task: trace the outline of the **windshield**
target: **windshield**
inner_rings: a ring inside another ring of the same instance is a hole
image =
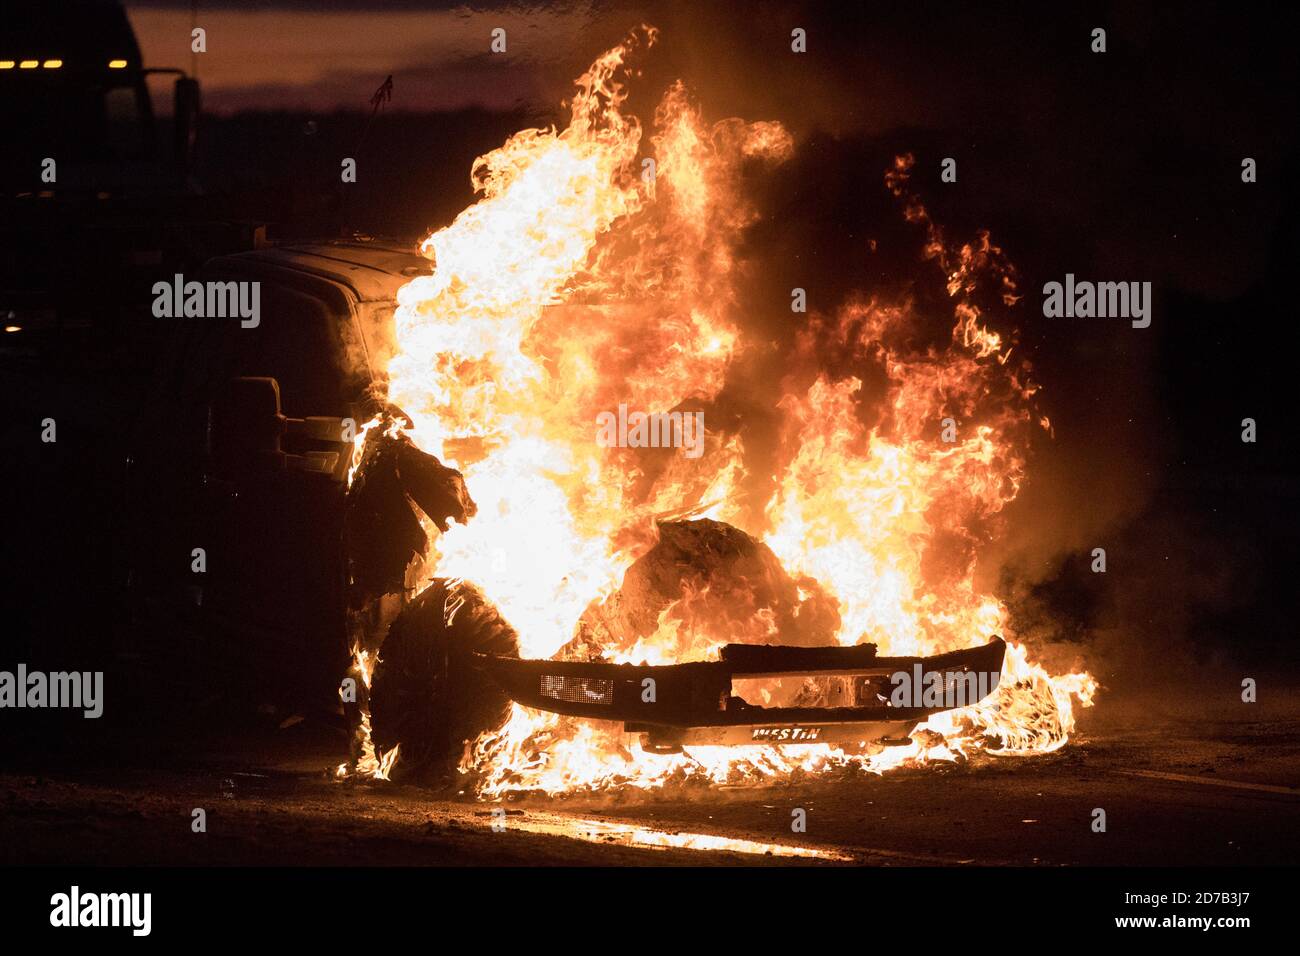
[[[7,188],[42,190],[73,183],[78,167],[101,167],[150,160],[154,151],[152,121],[146,93],[139,80],[125,76],[117,83],[110,78],[26,76],[9,74],[0,77],[0,115],[5,119],[7,148],[0,152],[0,168]],[[56,160],[58,177],[54,185],[41,180],[44,159]]]

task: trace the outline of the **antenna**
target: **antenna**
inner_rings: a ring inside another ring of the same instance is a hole
[[[383,105],[391,101],[393,88],[393,78],[391,72],[368,101],[373,109],[362,128],[351,156],[359,160],[362,148],[365,143],[373,121]],[[339,210],[340,223],[339,228],[340,234],[347,234],[348,191],[341,182],[338,187],[340,197]]]

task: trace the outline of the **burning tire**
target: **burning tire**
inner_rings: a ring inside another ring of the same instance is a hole
[[[473,652],[518,657],[518,635],[476,587],[461,582],[452,589],[445,580],[436,580],[396,617],[380,650],[369,695],[373,742],[382,753],[401,745],[395,776],[435,775],[449,768],[459,757],[466,742],[503,725],[511,703],[495,682],[472,664]]]
[[[805,576],[791,577],[768,546],[737,527],[710,519],[659,521],[656,544],[629,567],[618,590],[608,598],[594,601],[581,617],[574,639],[562,649],[561,658],[577,660],[597,659],[609,650],[627,651],[659,629],[662,614],[672,606],[689,622],[688,632],[709,633],[721,641],[767,643],[774,629],[785,643],[801,646],[833,646],[840,623],[838,605],[817,581]]]

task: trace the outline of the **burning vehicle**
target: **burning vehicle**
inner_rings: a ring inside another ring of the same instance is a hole
[[[577,82],[568,127],[524,130],[474,164],[471,177],[481,199],[420,246],[430,264],[397,292],[393,343],[381,392],[386,409],[366,424],[354,448],[347,537],[369,553],[351,555],[353,583],[370,581],[355,621],[348,686],[358,691],[354,752],[338,775],[387,778],[393,773],[452,767],[480,795],[659,786],[673,779],[736,783],[853,764],[877,772],[904,762],[1051,751],[1067,742],[1075,702],[1089,703],[1097,685],[1087,673],[1049,674],[1007,632],[1006,606],[974,585],[975,558],[1018,489],[1031,432],[1051,429],[1032,409],[1035,385],[983,311],[1016,303],[1015,270],[987,236],[952,245],[909,187],[910,157],[900,156],[884,178],[941,277],[951,312],[944,334],[924,333],[914,301],[856,298],[835,314],[801,315],[801,288],[776,305],[754,303],[755,268],[741,248],[758,215],[747,191],[793,154],[794,140],[777,122],[706,121],[680,82],[670,86],[655,109],[651,136],[625,108],[633,60],[658,39],[646,26],[600,57]],[[982,670],[999,676],[960,706],[893,706],[888,676],[913,670],[949,682]],[[610,420],[628,421],[627,407],[704,423],[703,451],[687,456],[670,441],[611,441]],[[743,314],[746,307],[793,313],[796,324],[775,330]]]
[[[909,186],[911,158],[899,156],[883,177],[945,299],[942,312],[908,294],[860,296],[832,309],[806,308],[806,289],[773,291],[744,245],[760,221],[753,195],[797,150],[779,122],[706,119],[680,81],[664,91],[646,131],[626,105],[635,62],[658,37],[645,26],[599,58],[577,82],[567,127],[524,130],[475,162],[470,177],[481,199],[418,247],[363,237],[258,248],[209,260],[197,281],[259,283],[260,321],[179,322],[132,441],[132,582],[201,618],[214,648],[242,670],[250,634],[257,636],[260,680],[293,684],[318,707],[340,698],[352,728],[352,751],[336,773],[344,779],[411,777],[466,780],[477,795],[756,781],[853,765],[877,773],[903,763],[1049,751],[1067,743],[1076,703],[1089,704],[1097,686],[1088,673],[1049,673],[1015,637],[1005,604],[976,585],[976,561],[1018,490],[1031,440],[1051,427],[1034,409],[1031,372],[985,315],[1016,303],[1015,270],[986,234],[954,244]],[[915,671],[947,688],[974,674],[996,674],[960,700],[892,701],[890,675]],[[689,443],[668,427],[647,441],[635,429],[651,421],[692,423]],[[204,542],[205,575],[190,574],[194,542]]]

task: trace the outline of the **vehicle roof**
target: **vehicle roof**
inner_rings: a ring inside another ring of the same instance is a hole
[[[57,58],[64,60],[66,68],[74,69],[86,66],[102,68],[108,58],[124,58],[139,67],[140,53],[134,33],[122,5],[112,0],[5,0],[3,31],[0,35],[0,59]],[[27,79],[29,75],[15,71],[15,77]]]
[[[368,240],[329,240],[274,246],[222,257],[215,262],[228,262],[255,269],[259,266],[268,265],[320,276],[350,287],[361,301],[392,301],[400,287],[416,276],[429,274],[432,270],[432,262],[419,254],[415,246],[394,241]]]

